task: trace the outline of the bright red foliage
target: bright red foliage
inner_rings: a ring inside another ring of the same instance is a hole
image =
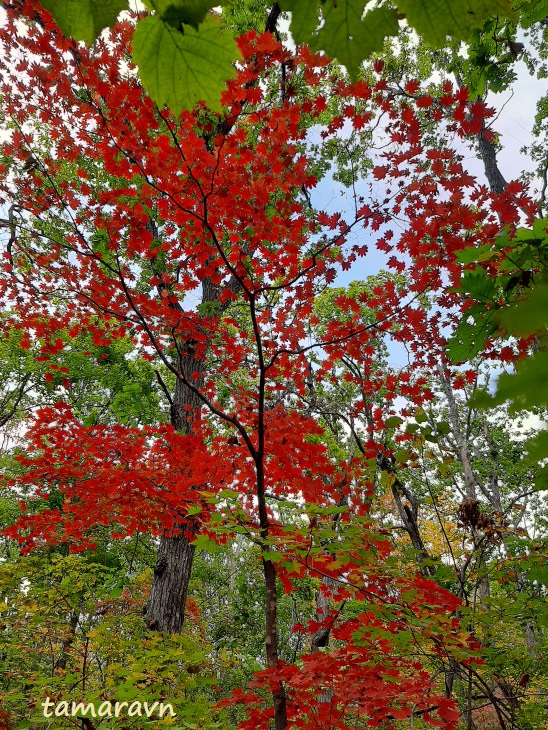
[[[106,348],[113,339],[130,336],[142,357],[153,359],[193,392],[199,404],[187,412],[193,435],[180,435],[171,427],[83,426],[63,403],[63,388],[54,393],[60,402],[35,414],[19,486],[35,488],[29,500],[58,500],[54,507],[26,516],[8,531],[26,546],[68,540],[75,551],[88,545],[87,531],[96,523],[111,525],[114,535],[171,530],[174,523],[188,517],[215,536],[211,507],[223,490],[233,490],[250,533],[283,557],[275,568],[287,591],[305,571],[336,580],[332,602],[363,601],[363,613],[343,620],[334,609],[325,621],[332,629],[335,648],[305,656],[300,666],[278,664],[257,675],[256,687],[287,687],[289,724],[303,728],[342,728],[359,719],[372,727],[417,714],[434,727],[455,728],[457,715],[420,662],[410,658],[418,629],[439,653],[463,646],[457,623],[448,618],[459,600],[432,582],[413,576],[396,579],[386,567],[391,544],[375,531],[369,507],[372,489],[371,464],[380,447],[373,437],[364,443],[364,458],[340,465],[326,450],[318,423],[305,413],[311,350],[322,353],[313,378],[329,380],[342,355],[352,356],[369,375],[363,392],[385,392],[388,405],[400,394],[417,404],[432,396],[421,372],[388,379],[371,371],[376,333],[391,331],[413,351],[416,367],[443,362],[444,320],[460,303],[452,289],[461,275],[454,254],[474,241],[489,242],[501,227],[498,216],[515,223],[522,199],[517,187],[495,201],[464,170],[452,150],[423,148],[421,114],[449,114],[459,136],[477,133],[489,111],[448,86],[437,102],[421,92],[418,82],[406,86],[418,101],[398,107],[382,77],[375,87],[330,79],[325,59],[303,48],[294,57],[270,36],[249,33],[239,40],[244,63],[224,95],[226,113],[221,120],[201,107],[175,120],[145,97],[126,55],[132,28],[129,19],[90,51],[65,40],[47,23],[29,23],[27,34],[18,34],[13,16],[1,33],[3,49],[1,93],[12,122],[0,188],[0,203],[16,203],[21,223],[4,259],[1,291],[10,324],[26,328],[25,343],[44,337],[43,359],[63,352],[60,327],[93,332],[95,345]],[[314,159],[307,157],[307,129],[320,124],[324,140],[334,136],[345,120],[322,122],[330,93],[346,99],[344,115],[357,131],[381,123],[390,143],[371,176],[378,192],[351,217],[309,210],[299,193],[315,188]],[[342,295],[336,302],[340,314],[318,329],[313,300],[343,270],[363,258],[373,243],[388,256],[388,267],[407,275],[401,287],[388,282],[359,301]],[[327,551],[311,520],[303,527],[281,525],[267,495],[326,510],[346,499],[348,531],[335,556]],[[284,63],[287,87],[307,83],[307,99],[277,98],[265,82]],[[265,727],[272,711],[248,693],[234,696],[251,707],[244,727]],[[178,347],[191,347],[195,371],[182,370],[176,356]],[[216,294],[206,305],[194,304],[207,288]],[[373,414],[373,430],[383,430],[383,412]],[[22,11],[32,19],[38,8],[26,1]],[[222,515],[226,529],[232,520],[229,509]],[[366,322],[364,308],[375,314]]]

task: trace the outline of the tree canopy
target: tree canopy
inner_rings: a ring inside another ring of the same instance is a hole
[[[144,12],[123,12],[124,4],[43,2],[6,3],[0,34],[0,195],[3,262],[1,271],[0,424],[4,430],[0,511],[4,556],[0,566],[0,728],[70,727],[291,728],[416,728],[532,730],[546,723],[546,405],[547,220],[543,217],[542,139],[532,146],[541,169],[538,200],[528,177],[502,175],[490,93],[511,87],[518,48],[515,24],[531,29],[537,53],[544,54],[542,3],[404,2],[374,6],[351,2],[227,3],[220,14],[205,2],[149,2]],[[285,44],[277,21],[288,10],[295,47]],[[473,147],[483,166],[483,177],[472,174],[464,150]],[[167,718],[147,715],[162,702],[173,707]]]
[[[271,7],[262,5],[269,13],[267,29],[273,31],[281,11],[291,12],[291,32],[296,43],[308,45],[313,51],[322,51],[345,66],[351,77],[356,78],[362,62],[376,52],[381,51],[386,37],[397,35],[399,24],[404,21],[419,34],[431,48],[443,48],[448,38],[460,41],[470,41],[473,33],[481,28],[488,18],[496,16],[513,20],[517,12],[509,0],[438,0],[434,2],[423,0],[401,0],[396,4],[379,2],[373,8],[363,0],[314,0],[282,0]],[[137,23],[133,40],[133,59],[138,68],[144,85],[153,100],[160,105],[168,105],[176,115],[184,108],[191,109],[197,101],[205,101],[210,108],[218,110],[222,91],[226,81],[233,77],[233,64],[240,58],[234,35],[209,12],[220,5],[210,0],[145,0],[146,14]],[[103,30],[113,26],[121,12],[128,9],[128,3],[123,0],[103,0],[97,3],[86,0],[43,0],[42,7],[48,10],[66,35],[91,45]],[[536,19],[543,17],[541,7],[544,0],[534,3],[525,3],[526,11]]]

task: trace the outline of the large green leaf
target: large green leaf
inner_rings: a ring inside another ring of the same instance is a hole
[[[475,271],[465,271],[461,280],[459,290],[468,294],[473,298],[480,301],[488,303],[494,303],[498,298],[498,291],[497,286],[494,280],[488,276],[486,270],[480,267],[476,267]]]
[[[297,45],[309,43],[312,37],[319,25],[319,16],[320,0],[306,0],[306,3],[301,0],[279,0],[278,3],[282,10],[291,11],[291,24],[290,28],[293,39]]]
[[[323,15],[325,22],[312,45],[317,50],[324,50],[328,56],[335,58],[346,67],[351,78],[356,78],[362,62],[376,52],[382,50],[385,37],[397,35],[398,31],[397,11],[382,7],[376,8],[367,13],[362,21],[363,9],[363,0],[329,0],[322,8]]]
[[[494,252],[491,244],[487,244],[480,246],[469,246],[455,253],[455,257],[460,263],[467,264],[483,260],[487,257],[491,257],[494,253],[496,256],[496,251]]]
[[[508,402],[512,411],[527,410],[548,405],[548,380],[546,376],[548,369],[548,351],[539,351],[517,364],[515,373],[504,373],[499,376],[497,383],[497,390],[495,396],[490,396],[482,391],[474,399],[474,404],[480,407],[489,407]]]
[[[120,12],[128,7],[127,0],[41,0],[41,4],[49,11],[65,35],[71,36],[76,40],[83,40],[90,46],[104,28],[112,26],[115,22]]]
[[[385,37],[398,33],[398,24],[396,11],[386,7],[375,8],[364,15],[364,0],[328,0],[321,6],[322,20],[319,16],[320,4],[319,0],[280,0],[280,7],[284,10],[289,10],[292,14],[290,29],[296,44],[306,43],[315,50],[324,50],[328,56],[336,59],[346,67],[351,77],[355,78],[362,62],[374,53],[382,49]]]
[[[527,441],[527,452],[528,456],[533,463],[539,463],[546,459],[548,452],[548,430],[543,430]]]
[[[548,371],[548,351],[539,351],[519,364],[519,368],[515,374],[502,374],[499,379],[496,396],[496,401],[500,403],[509,400],[517,410],[523,408],[527,409],[548,404],[548,379],[546,375]]]
[[[448,36],[458,40],[469,40],[471,34],[474,29],[480,28],[488,17],[499,15],[509,17],[513,15],[511,0],[398,0],[397,5],[399,10],[404,13],[408,22],[422,37],[427,44],[433,47],[443,47]]]
[[[188,24],[198,30],[199,24],[203,22],[208,12],[214,7],[222,3],[209,0],[144,0],[145,4],[149,10],[155,11],[161,18],[164,22],[178,30],[180,30],[182,24]]]
[[[511,0],[399,0],[395,8],[386,4],[376,7],[363,15],[368,4],[362,0],[279,0],[280,8],[292,13],[290,30],[297,45],[305,43],[317,50],[322,50],[346,66],[351,76],[355,77],[362,61],[382,49],[385,37],[397,34],[397,12],[404,14],[408,22],[423,38],[426,43],[434,47],[444,48],[448,36],[460,40],[469,40],[472,32],[482,27],[487,18],[494,16],[513,17]]]
[[[192,109],[199,100],[205,102],[211,109],[221,111],[220,96],[228,79],[235,75],[234,63],[239,57],[236,42],[229,32],[222,30],[219,21],[213,16],[207,16],[197,31],[187,24],[179,31],[156,15],[143,18],[137,26],[134,37],[133,58],[139,69],[142,81],[151,98],[160,106],[167,105],[176,115],[183,109]]]
[[[530,290],[522,300],[514,303],[510,306],[497,313],[496,318],[506,329],[510,333],[517,336],[528,336],[537,332],[548,326],[548,284],[543,283],[537,285],[534,289]]]
[[[482,305],[476,304],[466,311],[447,343],[446,351],[451,360],[455,363],[460,363],[473,358],[485,348],[488,338],[493,335],[497,327],[490,312]]]
[[[520,25],[524,28],[529,28],[535,22],[543,21],[548,15],[548,4],[547,0],[528,0],[524,3],[520,3]]]

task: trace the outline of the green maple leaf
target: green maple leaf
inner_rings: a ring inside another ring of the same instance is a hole
[[[335,58],[346,67],[351,78],[356,78],[362,62],[376,52],[382,50],[385,37],[398,34],[398,24],[396,12],[385,7],[374,8],[362,18],[364,5],[363,0],[330,0],[323,6],[322,11],[325,22],[313,43],[315,50],[324,50],[328,56]]]
[[[91,45],[104,28],[113,26],[120,12],[127,8],[127,0],[41,0],[42,6],[50,12],[65,36],[71,36],[76,40],[83,40],[86,44]]]
[[[209,0],[145,0],[145,4],[149,10],[153,10],[159,15],[164,22],[179,30],[182,24],[187,24],[198,30],[199,24],[203,22],[207,14],[212,8],[222,3]]]
[[[158,106],[167,105],[175,115],[183,109],[192,109],[199,100],[205,102],[210,109],[221,111],[220,96],[225,87],[226,81],[235,75],[234,62],[240,57],[235,40],[229,32],[223,31],[218,20],[212,16],[207,16],[197,31],[187,24],[178,30],[155,14],[142,19],[136,27],[133,44],[133,60],[138,66],[145,89]]]
[[[386,7],[378,7],[368,12],[362,20],[365,4],[363,0],[329,0],[321,5],[322,23],[319,16],[320,4],[319,0],[280,0],[280,7],[292,13],[290,30],[294,39],[297,44],[307,43],[313,50],[324,50],[328,56],[336,59],[346,67],[351,77],[355,79],[362,62],[375,52],[382,50],[385,38],[398,33],[398,23],[395,11]]]
[[[292,14],[290,29],[296,44],[307,44],[315,50],[322,50],[346,66],[351,76],[355,77],[362,61],[381,49],[387,36],[396,35],[398,27],[397,12],[403,13],[409,23],[431,47],[444,48],[448,36],[462,40],[468,40],[473,30],[481,28],[487,18],[499,15],[512,18],[514,14],[511,4],[512,0],[398,0],[396,10],[382,4],[363,15],[367,3],[362,0],[279,0],[280,7]]]
[[[468,40],[473,30],[481,27],[487,18],[498,15],[512,18],[511,0],[398,0],[398,10],[405,14],[407,21],[423,38],[428,45],[440,48],[444,46],[448,35],[458,40]]]
[[[279,0],[279,5],[282,10],[289,11],[292,13],[290,30],[293,38],[297,45],[310,43],[311,39],[319,25],[319,16],[320,0],[283,0]]]

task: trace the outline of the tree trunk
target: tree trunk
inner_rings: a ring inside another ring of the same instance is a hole
[[[184,622],[186,601],[195,550],[191,542],[196,528],[192,520],[174,524],[174,529],[181,532],[175,535],[164,534],[161,538],[154,569],[152,587],[146,609],[148,627],[158,631],[172,633],[180,633]],[[177,380],[171,411],[171,425],[178,431],[190,434],[198,423],[200,403],[195,393],[189,390],[181,380]],[[186,352],[179,357],[181,372],[186,375],[191,368],[200,373],[202,381],[204,363],[195,359],[191,354],[189,345]],[[185,405],[191,405],[191,411],[185,410]]]
[[[276,668],[279,662],[277,640],[277,605],[276,582],[276,570],[273,562],[269,560],[263,560],[263,567],[266,590],[266,650],[267,664],[269,668]],[[279,682],[271,688],[274,708],[274,714],[275,730],[284,730],[287,726],[287,719],[286,696],[282,683]]]
[[[174,528],[179,534],[171,535],[166,533],[161,537],[153,577],[151,592],[145,610],[148,626],[154,630],[171,633],[178,633],[182,630],[185,614],[185,606],[195,550],[191,543],[196,530],[196,524],[192,520],[174,524]],[[200,414],[202,403],[197,394],[185,385],[185,381],[192,382],[199,388],[204,384],[205,361],[195,357],[194,343],[190,341],[176,344],[177,349],[178,369],[182,377],[176,381],[174,396],[172,400],[170,421],[175,430],[188,434],[194,433],[199,428]],[[212,285],[210,280],[204,280],[202,287],[202,303],[212,303],[218,301],[221,289]]]
[[[425,565],[424,562],[431,559],[426,549],[419,530],[418,521],[418,502],[414,497],[402,484],[397,478],[391,486],[391,491],[403,526],[407,532],[417,556],[421,575],[426,578],[435,574],[435,567],[431,565]],[[410,504],[404,504],[401,498],[402,493],[407,499]]]
[[[323,576],[321,586],[317,592],[315,597],[316,605],[316,621],[320,623],[324,622],[328,617],[330,609],[331,599],[330,593],[335,585],[335,580],[328,576]],[[329,627],[325,626],[320,626],[316,631],[312,638],[310,652],[312,653],[317,651],[321,648],[328,646],[330,631]]]
[[[478,146],[478,150],[484,167],[484,171],[491,191],[496,194],[502,194],[507,187],[507,183],[498,166],[497,155],[497,151],[495,145],[484,136],[487,130],[485,127],[476,136]],[[460,74],[456,72],[456,80],[460,89],[464,88],[464,84]]]
[[[468,434],[461,429],[457,404],[450,382],[444,371],[443,365],[439,365],[438,369],[441,385],[447,401],[449,412],[449,418],[452,434],[457,446],[459,459],[463,468],[466,498],[470,500],[477,501],[476,485],[476,478],[473,471],[469,449]]]
[[[488,141],[484,136],[485,130],[483,130],[477,136],[479,150],[490,189],[493,193],[502,194],[507,187],[507,183],[502,174],[498,166],[496,149],[492,142]]]
[[[60,657],[55,661],[54,669],[58,669],[65,670],[67,663],[67,654],[74,640],[80,616],[80,612],[75,609],[72,612],[70,617],[68,633],[62,642],[61,653]]]
[[[184,624],[186,600],[195,550],[191,542],[196,529],[195,522],[186,521],[173,526],[180,534],[174,535],[164,534],[160,539],[150,596],[144,609],[149,627],[159,631],[179,634]],[[177,379],[172,405],[170,422],[176,430],[189,434],[194,432],[200,420],[201,401],[196,394],[187,387],[182,379]],[[197,388],[203,387],[205,364],[204,360],[195,358],[192,342],[177,343],[179,370],[186,381],[193,382]],[[219,304],[219,298],[222,290],[207,278],[202,281],[202,304],[217,302],[221,312],[229,303]],[[276,575],[274,566],[270,563],[273,573],[273,580],[265,561],[265,580],[268,592],[273,590],[274,620],[270,630],[276,638]],[[274,692],[276,730],[286,727],[285,696],[282,689],[278,701]],[[275,34],[281,10],[276,1],[269,14],[265,30]],[[233,275],[227,287],[234,292],[239,291],[239,282]],[[158,238],[157,226],[151,217],[148,227],[154,238]],[[226,135],[230,129],[224,121],[218,129]],[[267,600],[267,657],[269,629],[268,606]],[[158,288],[159,296],[164,285],[160,284]],[[278,718],[285,718],[282,725]],[[277,663],[277,647],[275,646],[276,661]],[[154,269],[155,263],[154,258],[151,263]],[[189,411],[184,406],[191,406]],[[196,372],[200,376],[195,379]]]
[[[154,573],[152,588],[146,610],[147,619],[149,627],[156,630],[171,633],[180,633],[184,622],[186,598],[190,579],[195,549],[189,541],[188,537],[183,534],[176,536],[163,536],[160,541]],[[188,529],[189,525],[179,524],[178,529]]]

